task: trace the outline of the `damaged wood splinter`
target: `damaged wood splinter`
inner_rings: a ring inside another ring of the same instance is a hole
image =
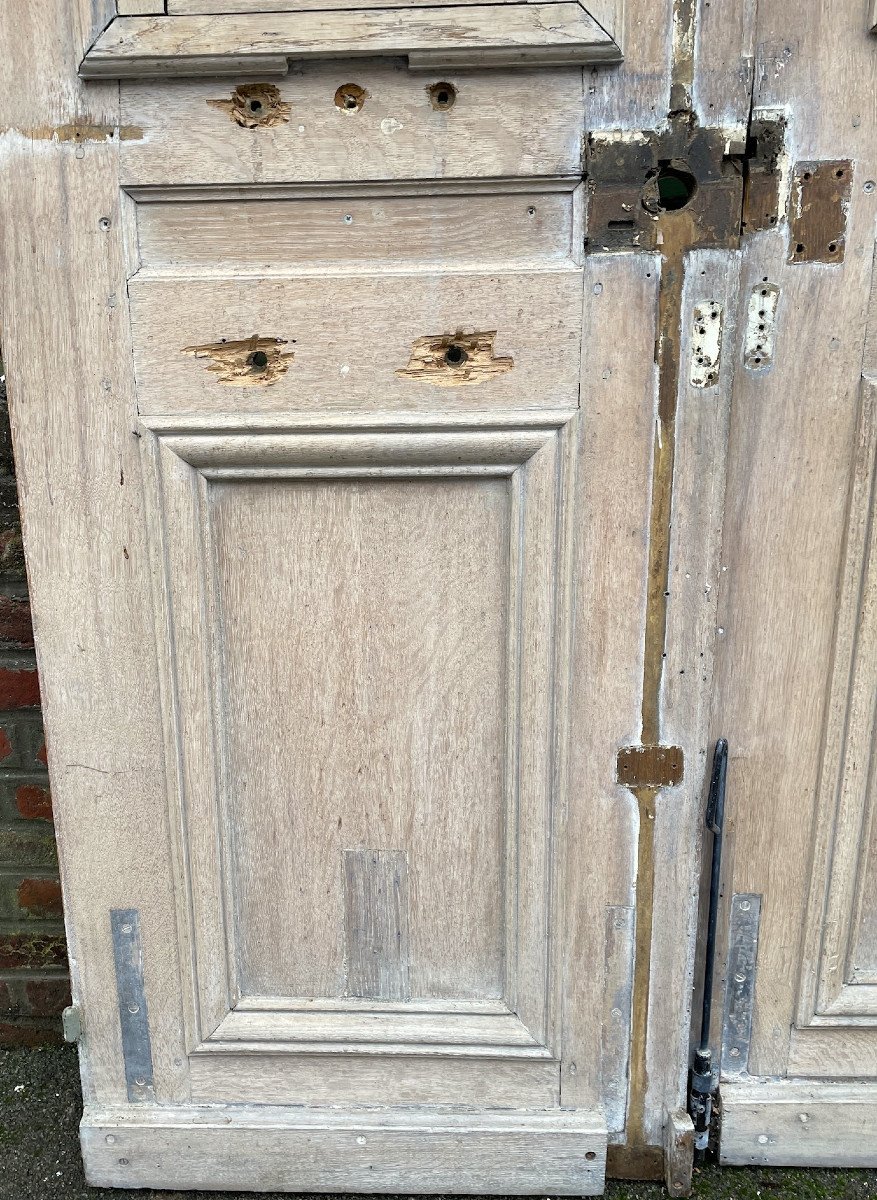
[[[184,347],[181,352],[200,358],[209,357],[214,361],[206,369],[218,375],[218,382],[236,386],[268,386],[278,381],[287,371],[294,357],[294,351],[281,352],[280,347],[287,344],[286,339],[259,336],[254,334],[251,338],[234,341],[221,340],[212,344]]]
[[[496,356],[494,350],[494,342],[497,335],[497,330],[466,334],[459,330],[453,334],[423,336],[414,341],[407,366],[396,370],[397,376],[444,387],[462,386],[482,383],[512,369],[515,360],[510,356]]]
[[[280,90],[272,83],[254,83],[235,87],[230,99],[208,99],[206,104],[227,113],[236,124],[245,128],[272,127],[290,120],[291,105],[282,100]]]

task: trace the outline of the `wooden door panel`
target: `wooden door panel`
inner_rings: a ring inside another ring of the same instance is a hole
[[[208,416],[225,423],[247,409],[260,415],[329,412],[537,409],[575,409],[578,401],[582,292],[581,271],[461,274],[450,273],[373,276],[338,275],[316,283],[309,278],[132,280],[129,286],[140,414],[159,420],[175,411]],[[263,352],[271,356],[266,370],[250,369],[252,334],[264,338]],[[458,362],[450,362],[448,353],[453,345],[460,347]],[[225,341],[237,344],[229,359]]]
[[[230,103],[235,87],[253,82],[245,73],[231,81],[170,80],[161,84],[129,81],[122,84],[121,181],[126,188],[181,188],[190,193],[208,186],[253,184],[260,189],[319,181],[429,180],[438,179],[522,180],[534,177],[581,176],[581,134],[585,125],[581,72],[573,68],[435,74],[413,77],[403,67],[371,61],[349,64],[303,63],[291,78],[277,81],[277,103],[289,106],[279,123],[244,128],[214,102]],[[354,82],[366,95],[360,110],[349,112],[335,104],[338,89]],[[430,90],[437,81],[451,84],[456,97],[450,109],[435,109]],[[497,95],[514,94],[515,103],[497,103]]]

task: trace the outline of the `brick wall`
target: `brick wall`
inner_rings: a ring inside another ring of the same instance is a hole
[[[60,1011],[69,1001],[65,946],[45,748],[23,554],[5,386],[0,381],[0,1044],[37,1044],[60,1039]]]

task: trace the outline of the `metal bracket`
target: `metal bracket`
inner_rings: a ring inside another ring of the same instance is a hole
[[[638,788],[656,789],[677,786],[683,780],[684,756],[682,747],[658,745],[622,747],[618,752],[616,766],[617,782],[631,789]]]
[[[760,894],[734,894],[731,904],[729,948],[724,1011],[721,1064],[722,1077],[747,1075],[751,1034],[761,902],[762,898]]]
[[[110,915],[121,1030],[121,1037],[128,1099],[133,1102],[154,1102],[153,1068],[146,996],[144,985],[142,951],[138,909],[111,909]]]

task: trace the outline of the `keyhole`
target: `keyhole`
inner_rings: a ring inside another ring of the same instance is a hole
[[[258,350],[249,355],[248,363],[255,371],[262,371],[266,369],[268,364],[268,356],[264,351]]]
[[[452,344],[447,349],[445,353],[445,360],[448,365],[453,366],[459,366],[466,362],[468,358],[467,352],[460,345]]]

